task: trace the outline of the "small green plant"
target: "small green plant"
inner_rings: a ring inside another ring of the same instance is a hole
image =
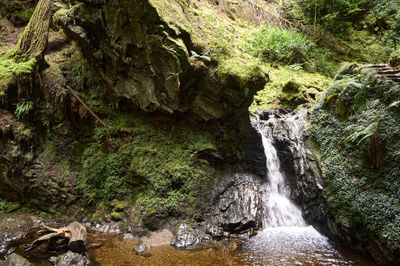
[[[6,200],[0,200],[0,213],[4,213],[5,212],[9,209],[10,205],[10,203]]]
[[[15,114],[17,117],[19,119],[24,116],[25,116],[32,110],[33,106],[33,102],[31,101],[23,101],[21,102],[16,104],[16,107]]]
[[[371,123],[369,126],[362,130],[357,131],[352,134],[346,138],[345,138],[344,142],[346,143],[350,142],[354,142],[358,140],[357,145],[359,145],[365,140],[372,136],[377,132],[378,132],[378,122],[380,121],[378,121]]]

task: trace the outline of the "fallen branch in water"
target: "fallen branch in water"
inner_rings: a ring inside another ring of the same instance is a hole
[[[46,226],[42,226],[45,228],[37,232],[40,234],[48,233],[34,241],[30,244],[26,245],[24,251],[28,252],[36,248],[45,243],[48,243],[48,247],[59,249],[68,247],[72,251],[78,253],[84,253],[87,249],[87,235],[86,228],[78,222],[73,222],[67,226],[57,229]]]

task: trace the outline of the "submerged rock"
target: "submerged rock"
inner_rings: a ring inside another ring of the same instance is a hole
[[[198,228],[194,228],[185,223],[181,223],[183,224],[180,224],[175,234],[175,237],[171,243],[174,247],[181,248],[186,248],[193,247],[200,243],[204,241],[208,241],[212,239],[209,235],[205,234],[205,232],[204,228],[200,227]]]
[[[144,237],[140,238],[140,239],[137,245],[134,249],[137,253],[141,253],[152,247],[154,247],[164,245],[168,245],[171,243],[173,236],[172,232],[166,229],[165,229],[158,232],[153,232],[149,234],[149,236]]]
[[[64,254],[57,257],[51,257],[49,260],[56,266],[83,266],[90,265],[90,260],[87,256],[72,252],[73,251],[68,251],[68,252]]]

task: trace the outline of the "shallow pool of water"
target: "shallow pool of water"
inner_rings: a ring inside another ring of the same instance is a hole
[[[366,266],[375,264],[362,256],[349,252],[339,251],[333,247],[328,239],[320,235],[313,227],[269,228],[239,245],[240,241],[233,238],[226,246],[219,243],[205,244],[201,249],[189,251],[176,249],[169,245],[154,247],[141,254],[137,254],[134,249],[139,240],[125,239],[116,234],[105,234],[93,232],[89,232],[89,246],[101,244],[101,247],[92,247],[87,252],[93,265],[116,266],[144,265],[148,266],[157,265],[254,265],[361,265]],[[36,265],[50,266],[49,257],[56,254],[48,254],[44,252],[45,248],[38,248],[35,252],[27,253],[22,252],[25,245],[37,237],[36,230],[32,230],[27,234],[25,239],[21,240],[16,247],[16,252],[27,258]]]
[[[375,264],[369,260],[353,253],[340,252],[333,248],[329,241],[318,233],[311,227],[306,227],[299,231],[292,228],[288,228],[276,231],[266,230],[242,244],[241,250],[236,249],[236,242],[232,241],[227,245],[218,244],[205,246],[203,249],[192,251],[179,250],[167,245],[154,247],[149,250],[143,255],[138,255],[133,249],[137,242],[137,240],[126,239],[116,236],[110,238],[99,248],[90,250],[89,253],[94,265],[201,265],[361,265],[366,266]]]

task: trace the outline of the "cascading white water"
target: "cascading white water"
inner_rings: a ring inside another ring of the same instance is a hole
[[[271,115],[267,121],[258,120],[256,125],[262,137],[262,141],[266,159],[268,180],[266,197],[263,224],[264,229],[256,236],[245,242],[243,246],[245,249],[266,254],[262,257],[265,264],[272,265],[288,265],[308,263],[313,264],[316,262],[324,264],[330,264],[334,261],[340,265],[346,265],[350,263],[334,249],[327,238],[322,235],[311,226],[304,221],[301,210],[289,199],[290,194],[290,190],[285,181],[285,176],[281,169],[278,153],[274,145],[274,140],[278,137],[283,137],[285,141],[289,141],[293,153],[297,154],[297,159],[299,162],[298,168],[299,174],[304,174],[304,169],[305,151],[303,141],[303,132],[307,128],[306,115],[305,111],[294,115],[290,114],[279,118]],[[252,257],[249,257],[249,261],[252,261]]]
[[[263,222],[263,227],[298,226],[305,226],[306,224],[302,217],[301,210],[290,201],[288,197],[289,195],[289,190],[285,184],[284,176],[280,170],[280,164],[277,152],[272,142],[273,141],[272,128],[267,127],[267,128],[261,131],[262,137],[262,141],[265,154],[268,172],[267,175],[269,179],[269,197],[267,205],[268,212],[268,216]]]

